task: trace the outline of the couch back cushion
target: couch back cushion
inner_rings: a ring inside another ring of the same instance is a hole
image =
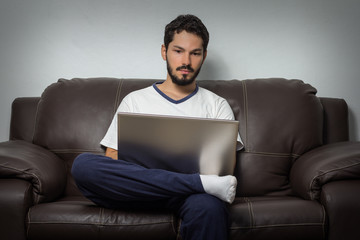
[[[322,108],[319,100],[315,95],[316,91],[313,87],[298,80],[272,79],[258,79],[244,81],[206,80],[198,81],[200,86],[206,88],[227,99],[234,112],[236,119],[240,121],[240,134],[246,148],[237,155],[237,164],[235,173],[239,181],[238,194],[246,196],[285,194],[290,194],[290,185],[288,179],[289,170],[294,160],[303,153],[317,146],[322,144]],[[104,150],[99,143],[105,134],[117,108],[124,96],[131,92],[148,86],[159,80],[101,78],[83,79],[78,78],[70,80],[61,79],[47,88],[42,95],[38,107],[34,137],[34,143],[42,146],[54,152],[64,160],[70,173],[71,166],[75,157],[82,152],[90,152],[103,154]],[[68,176],[67,195],[78,195],[79,193],[70,174]]]
[[[245,146],[245,151],[238,154],[238,163],[236,170],[239,183],[238,186],[238,194],[242,196],[274,195],[291,194],[289,178],[289,172],[292,165],[295,160],[304,153],[322,144],[323,136],[323,111],[319,98],[315,96],[316,92],[315,88],[298,80],[272,79],[258,79],[254,80],[246,80],[242,81],[242,92],[243,100],[240,104],[240,110],[237,116],[241,123],[240,128],[241,135]]]
[[[62,79],[46,88],[41,97],[38,108],[33,142],[48,149],[58,155],[64,160],[68,170],[68,181],[66,195],[76,195],[80,194],[71,176],[70,171],[73,161],[78,154],[85,152],[90,152],[98,154],[103,154],[104,150],[99,143],[104,136],[118,106],[124,96],[129,92],[148,85],[150,81],[144,80],[123,81],[122,79],[106,78],[98,78],[84,79],[77,78],[70,80]]]

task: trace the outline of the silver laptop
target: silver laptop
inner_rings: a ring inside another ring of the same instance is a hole
[[[166,116],[128,113],[118,113],[118,158],[123,160],[141,165],[147,168],[162,169],[183,173],[193,173],[223,175],[233,174],[236,160],[236,149],[239,121],[196,118]]]

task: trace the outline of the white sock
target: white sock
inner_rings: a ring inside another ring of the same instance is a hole
[[[235,198],[236,193],[237,179],[233,176],[229,175],[225,176],[209,175],[200,175],[201,181],[205,192],[209,194],[217,197],[226,202],[231,203],[232,203]]]

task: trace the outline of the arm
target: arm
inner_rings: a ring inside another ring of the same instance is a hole
[[[290,179],[292,186],[294,192],[305,199],[319,200],[322,188],[325,184],[336,181],[347,180],[360,180],[360,142],[340,142],[338,143],[330,144],[319,147],[312,150],[297,159],[292,168],[290,174]]]
[[[106,156],[111,158],[115,160],[119,159],[118,158],[118,151],[114,149],[108,147],[106,150],[105,155]]]
[[[120,104],[114,115],[111,123],[104,137],[101,141],[100,144],[106,148],[105,156],[112,158],[116,160],[118,159],[118,156],[116,148],[117,148],[117,132],[118,134],[117,128],[118,124],[117,119],[117,113],[122,112],[131,112],[126,101],[126,96]]]
[[[62,195],[66,184],[66,169],[63,161],[53,153],[39,146],[23,141],[18,140],[14,141],[4,142],[0,143],[0,179],[20,179],[29,182],[31,185],[33,200],[35,204],[53,201]],[[1,196],[4,193],[0,193]]]

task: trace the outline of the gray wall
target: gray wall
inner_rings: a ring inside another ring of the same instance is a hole
[[[40,96],[45,87],[61,78],[108,76],[130,78],[166,78],[165,64],[160,56],[164,25],[179,14],[191,13],[199,16],[207,26],[211,35],[208,56],[199,79],[238,79],[272,77],[280,77],[301,79],[317,88],[319,96],[344,98],[348,103],[350,110],[351,140],[360,140],[359,128],[360,116],[360,46],[360,1],[354,0],[239,0],[235,1],[201,0],[186,0],[182,1],[162,0],[157,1],[115,0],[98,1],[94,0],[0,0],[0,141],[8,140],[11,103],[18,96]]]

